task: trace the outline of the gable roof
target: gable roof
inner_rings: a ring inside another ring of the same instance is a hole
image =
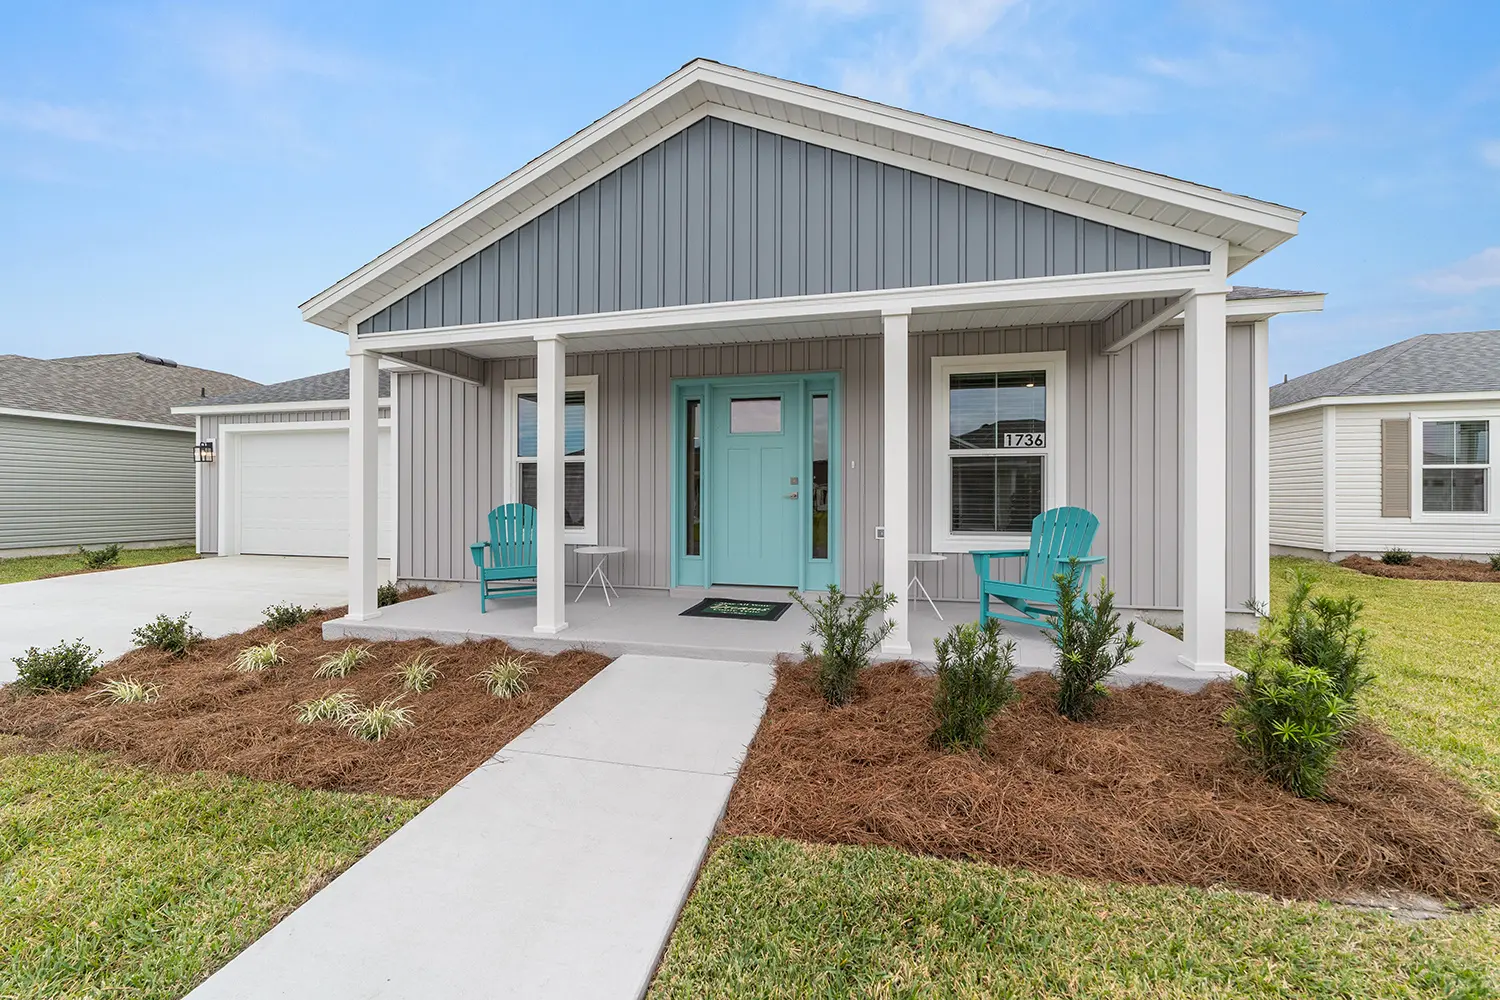
[[[348,401],[349,397],[349,370],[346,368],[272,384],[256,386],[245,390],[190,401],[182,407],[249,405],[272,403]],[[378,397],[385,399],[390,393],[389,372],[382,369],[379,373]]]
[[[187,366],[134,352],[45,359],[0,354],[0,408],[33,411],[108,420],[191,427],[193,418],[172,414],[170,407],[203,397],[256,386],[254,381],[221,372]]]
[[[1271,386],[1270,406],[1276,408],[1327,397],[1460,393],[1480,391],[1500,391],[1500,330],[1419,335]]]
[[[1231,272],[1295,235],[1302,212],[1279,205],[942,120],[869,101],[700,59],[692,62],[302,304],[303,319],[337,330],[390,302],[420,280],[521,225],[661,139],[711,115],[977,187],[1025,202],[1129,227],[1146,235],[1208,248],[1221,239],[1229,243]]]

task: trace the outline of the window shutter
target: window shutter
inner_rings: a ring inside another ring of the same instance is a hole
[[[1407,518],[1411,516],[1411,470],[1410,466],[1411,448],[1410,418],[1395,418],[1381,420],[1381,516],[1388,518]]]

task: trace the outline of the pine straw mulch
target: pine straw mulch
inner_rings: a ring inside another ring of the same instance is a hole
[[[1491,569],[1489,563],[1466,559],[1446,559],[1416,555],[1409,564],[1401,565],[1384,563],[1380,560],[1360,555],[1351,555],[1340,561],[1339,565],[1365,574],[1379,577],[1422,580],[1436,580],[1466,582],[1500,582],[1500,571]]]
[[[778,682],[732,794],[720,835],[776,835],[813,842],[892,846],[924,854],[972,859],[1068,876],[1125,882],[1225,886],[1295,898],[1334,898],[1402,890],[1470,903],[1500,901],[1500,844],[1493,819],[1458,786],[1369,724],[1357,727],[1341,756],[1324,802],[1301,800],[1270,785],[1249,769],[1222,717],[1232,698],[1232,687],[1221,682],[1191,696],[1151,684],[1113,690],[1096,720],[1073,724],[1055,713],[1055,681],[1043,673],[1019,679],[1020,696],[993,722],[985,753],[947,754],[929,749],[934,680],[897,663],[867,669],[854,704],[830,710],[812,686],[810,666],[787,660],[778,665]]]
[[[321,622],[343,615],[343,609],[330,609],[296,628],[274,633],[263,627],[203,642],[180,660],[154,649],[132,651],[106,665],[83,689],[69,693],[26,695],[0,688],[0,732],[28,737],[28,749],[74,749],[115,752],[126,762],[169,771],[210,770],[317,789],[378,793],[401,797],[433,797],[448,789],[607,665],[609,657],[574,649],[550,657],[524,653],[537,668],[526,693],[508,701],[493,696],[472,676],[495,658],[518,652],[498,640],[446,646],[425,640],[394,642],[323,641]],[[346,688],[364,705],[400,696],[415,725],[374,744],[352,737],[333,723],[301,724],[296,720],[298,704]],[[423,694],[404,693],[391,671],[424,648],[431,650],[441,677]],[[239,673],[232,663],[241,648],[275,639],[288,644],[285,663],[260,673]],[[115,705],[95,696],[104,680],[128,677],[160,686],[158,701]],[[373,656],[344,678],[314,679],[318,658],[350,644],[367,645]]]

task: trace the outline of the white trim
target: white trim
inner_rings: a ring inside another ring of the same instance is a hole
[[[1110,354],[1120,352],[1141,338],[1162,326],[1174,318],[1181,316],[1183,307],[1188,296],[1186,294],[1172,300],[1143,320],[1121,337],[1104,347],[1103,353]]]
[[[1434,523],[1482,526],[1493,525],[1500,517],[1500,512],[1496,512],[1494,476],[1495,463],[1493,431],[1500,420],[1496,415],[1459,412],[1413,411],[1409,416],[1411,443],[1411,522],[1416,523]],[[1422,443],[1423,439],[1422,425],[1427,422],[1485,422],[1489,430],[1490,461],[1486,463],[1436,464],[1433,468],[1464,468],[1485,469],[1484,510],[1480,512],[1464,511],[1427,511],[1423,502],[1422,475],[1426,467]]]
[[[598,429],[599,379],[597,375],[567,376],[564,392],[583,391],[585,398],[585,453],[582,463],[585,470],[585,526],[581,529],[563,529],[565,545],[588,545],[599,544],[598,474],[601,451]],[[518,398],[522,393],[539,393],[538,379],[509,379],[504,382],[505,407],[501,422],[504,445],[503,502],[520,503],[520,485],[517,467],[521,459],[518,455],[516,414]]]
[[[1293,313],[1323,312],[1327,293],[1302,293],[1297,295],[1235,299],[1227,299],[1226,304],[1226,315],[1231,320],[1249,318],[1263,319],[1277,315]]]
[[[189,427],[128,420],[5,407],[0,407],[0,416],[11,416],[43,419],[155,430],[165,430],[191,434],[195,433],[194,428]]]
[[[1484,390],[1424,393],[1367,395],[1324,396],[1271,408],[1272,415],[1286,414],[1321,406],[1400,404],[1422,405],[1431,404],[1464,404],[1474,402],[1500,402],[1500,390]]]
[[[204,473],[203,464],[196,461],[196,445],[205,441],[202,435],[202,418],[195,418],[194,425],[194,445],[195,449],[193,470],[194,480],[194,546],[196,554],[202,554],[202,525],[201,521],[202,501],[201,495]],[[218,459],[217,453],[213,458]]]
[[[342,399],[230,404],[194,405],[189,404],[173,407],[171,412],[175,414],[200,415],[216,415],[327,410],[349,410],[350,402],[347,397]],[[391,397],[381,397],[377,402],[378,407],[388,407],[391,403]]]
[[[565,446],[566,346],[564,339],[555,337],[536,341],[537,370],[536,389],[538,406],[537,449],[537,515],[535,633],[553,635],[568,629],[565,578],[564,477],[563,451]],[[588,455],[596,450],[597,438],[586,438],[586,468]],[[586,513],[586,525],[597,520]]]
[[[400,455],[398,407],[399,387],[398,373],[390,372],[388,377],[391,394],[389,398],[389,419],[384,424],[390,428],[390,472],[391,482],[390,578],[393,582],[401,580],[399,569],[400,507]]]
[[[1337,552],[1337,431],[1336,410],[1329,408],[1323,411],[1322,419],[1324,520],[1323,543],[1325,552]]]
[[[1185,311],[1182,369],[1182,542],[1183,651],[1178,660],[1194,670],[1227,671],[1225,658],[1227,495],[1226,471],[1227,407],[1226,401],[1227,351],[1225,292],[1195,294],[1188,300]]]
[[[883,430],[882,499],[882,581],[885,592],[897,597],[887,616],[893,627],[881,646],[882,653],[889,656],[909,656],[912,651],[909,633],[910,606],[908,577],[910,540],[910,347],[909,315],[903,312],[882,315],[882,422]]]
[[[935,173],[944,164],[916,154],[946,149],[969,155],[952,158],[982,165],[988,157],[996,161],[985,171],[955,169],[966,183],[978,186],[999,181],[1033,203],[1060,198],[1070,213],[1082,215],[1106,212],[1133,220],[1130,229],[1167,225],[1184,244],[1192,236],[1226,237],[1249,228],[1241,237],[1270,245],[1251,250],[1257,256],[1296,234],[1302,213],[1298,210],[1133,168],[738,69],[697,60],[621,106],[302,304],[303,319],[313,322],[341,300],[383,276],[404,270],[396,289],[446,266],[481,240],[492,241],[522,224],[521,213],[494,227],[481,217],[513,196],[530,195],[528,210],[568,195],[580,181],[590,182],[620,157],[628,158],[710,113],[728,120],[747,120],[770,131],[804,131],[819,145],[848,144],[846,119],[863,141],[853,143],[859,154],[873,159],[910,158],[923,173]],[[841,135],[801,126],[770,114],[753,114],[742,109],[772,107],[788,110],[787,119],[830,122]],[[431,266],[402,267],[411,257],[441,247],[439,261]],[[1120,210],[1117,206],[1139,207],[1144,201],[1163,205],[1148,216]],[[384,306],[368,304],[349,313],[361,319]],[[1041,171],[1046,182],[1037,188],[1024,183]],[[1003,165],[1006,177],[998,178],[989,172]],[[543,198],[526,188],[544,188]],[[1195,225],[1177,228],[1186,219]]]
[[[1270,603],[1270,477],[1270,429],[1268,371],[1269,367],[1269,320],[1262,319],[1255,322],[1252,334],[1252,413],[1252,513],[1253,599],[1269,611]]]
[[[393,376],[396,370],[404,368],[435,375],[477,387],[483,387],[483,381],[475,379],[435,366],[408,360],[403,357],[388,357],[382,356],[381,367],[390,371]]]
[[[378,412],[379,358],[373,354],[351,353],[349,360],[349,383],[350,387],[348,445],[349,544],[348,548],[349,596],[346,618],[356,621],[366,621],[382,615],[378,603],[379,571],[379,425]]]
[[[222,556],[239,554],[237,533],[231,530],[237,520],[235,471],[232,467],[238,435],[283,432],[306,432],[348,430],[351,422],[346,419],[325,421],[300,421],[245,424],[221,424],[215,451],[215,463],[218,467],[216,476],[218,488],[217,555]],[[383,418],[378,421],[379,428],[391,428],[391,419]],[[392,443],[394,448],[394,430],[392,430]]]
[[[949,473],[949,396],[946,390],[948,378],[952,373],[1013,371],[1036,369],[1046,371],[1047,447],[1038,451],[1016,452],[1045,454],[1045,479],[1042,509],[1067,505],[1067,351],[938,356],[932,359],[931,371],[930,420],[931,425],[930,542],[933,553],[963,553],[978,549],[1024,548],[1029,542],[1029,533],[989,535],[957,534],[951,531],[951,481]]]
[[[607,336],[643,332],[845,317],[875,317],[894,312],[918,313],[1030,302],[1061,303],[1154,297],[1225,288],[1222,277],[1209,265],[1092,273],[896,289],[877,289],[809,296],[793,296],[552,317],[364,335],[357,340],[361,349],[379,352],[532,340],[545,336]]]

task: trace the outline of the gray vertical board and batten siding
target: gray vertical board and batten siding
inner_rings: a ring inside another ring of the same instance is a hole
[[[931,359],[940,356],[1067,350],[1068,502],[1093,509],[1103,524],[1094,550],[1109,557],[1104,571],[1123,605],[1140,608],[1180,608],[1182,332],[1163,327],[1112,355],[1098,353],[1098,324],[916,335],[910,348],[912,548],[927,549],[931,533]],[[849,338],[569,354],[568,375],[599,375],[599,543],[629,546],[630,552],[611,563],[611,578],[622,586],[665,588],[670,585],[670,386],[673,379],[832,370],[842,373],[844,586],[856,589],[879,578],[881,550],[873,532],[881,522],[882,354],[879,337]],[[534,378],[533,359],[493,360],[486,384],[478,387],[427,374],[399,375],[397,430],[400,564],[403,578],[432,581],[473,579],[467,544],[480,538],[485,511],[504,500],[504,381]],[[1228,335],[1228,605],[1233,609],[1254,594],[1252,483],[1253,326],[1232,325]],[[974,599],[977,589],[968,556],[950,553],[945,563],[922,569],[924,583],[938,599]],[[569,582],[580,583],[593,564],[569,552],[566,569]]]
[[[225,425],[348,421],[349,410],[345,408],[295,411],[266,411],[198,416],[198,440],[219,440],[221,427]],[[198,552],[206,554],[217,554],[219,539],[219,466],[217,462],[198,464]],[[378,415],[383,419],[389,416],[388,408],[381,408]]]
[[[0,550],[175,541],[189,541],[193,535],[193,436],[187,432],[5,415],[0,416]]]
[[[1207,263],[1206,252],[743,125],[708,117],[675,134],[359,323],[360,335],[488,322],[714,302]]]

